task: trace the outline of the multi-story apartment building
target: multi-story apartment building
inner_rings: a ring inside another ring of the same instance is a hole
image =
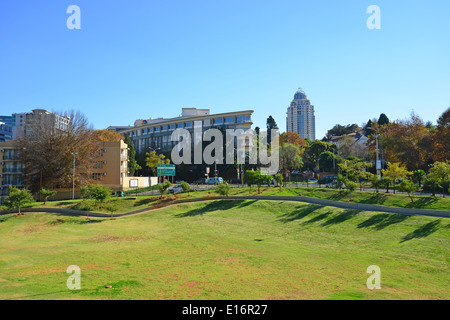
[[[306,94],[303,90],[299,89],[295,94],[294,98],[290,106],[287,111],[287,122],[286,126],[287,132],[291,132],[298,133],[300,137],[304,139],[309,138],[312,140],[315,140],[315,114],[314,107],[307,98]]]
[[[92,184],[102,184],[116,191],[127,189],[129,188],[128,177],[128,147],[123,140],[113,142],[99,142],[99,147],[97,152],[94,156],[94,161],[92,170],[82,174],[86,174]],[[21,188],[25,187],[23,179],[23,166],[18,157],[17,148],[14,141],[0,143],[0,203],[8,194],[9,186],[19,187]],[[71,190],[64,190],[58,190],[60,198],[70,198]]]
[[[0,142],[4,142],[7,141],[12,140],[12,131],[13,127],[5,123],[1,122],[0,123]]]
[[[66,117],[41,109],[36,109],[31,112],[19,113],[15,113],[10,116],[0,116],[0,121],[11,127],[12,127],[12,136],[10,140],[14,140],[32,133],[33,131],[33,127],[40,124],[48,124],[60,130],[67,130],[70,123],[70,118]]]
[[[152,149],[155,150],[159,148],[162,152],[170,152],[177,142],[171,142],[171,136],[174,130],[179,129],[186,129],[192,134],[195,128],[201,127],[203,132],[209,128],[228,129],[241,129],[246,130],[251,129],[252,123],[251,117],[254,111],[250,110],[215,114],[211,114],[209,109],[183,108],[181,116],[173,118],[141,119],[135,121],[134,127],[109,127],[110,130],[115,130],[120,133],[129,135],[137,152],[148,152]]]

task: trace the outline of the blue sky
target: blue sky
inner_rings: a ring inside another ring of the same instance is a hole
[[[234,0],[223,1],[81,0],[1,0],[0,8],[0,115],[40,108],[57,111],[74,109],[83,112],[97,129],[113,125],[128,125],[141,118],[179,116],[182,107],[210,108],[213,113],[250,109],[255,111],[253,119],[256,126],[264,127],[268,116],[273,115],[281,130],[285,131],[286,111],[298,86],[304,89],[316,110],[317,138],[321,139],[334,124],[362,123],[385,112],[391,120],[408,118],[412,110],[425,120],[434,122],[450,105],[450,0],[421,1],[381,0],[296,1]],[[66,27],[67,7],[77,4],[81,10],[81,30],[70,30]],[[368,5],[378,5],[381,10],[381,30],[369,30],[366,25]]]

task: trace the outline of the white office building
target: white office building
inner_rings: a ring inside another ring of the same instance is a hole
[[[291,132],[298,133],[300,137],[304,139],[309,138],[312,140],[316,140],[315,129],[315,114],[314,107],[307,98],[306,94],[303,90],[299,89],[295,94],[294,99],[288,109],[287,114],[287,122],[286,126],[287,132]]]

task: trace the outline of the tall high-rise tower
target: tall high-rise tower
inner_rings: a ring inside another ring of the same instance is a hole
[[[287,132],[291,132],[298,133],[300,137],[304,139],[309,138],[312,140],[315,140],[315,116],[314,107],[307,98],[305,92],[300,88],[295,94],[294,99],[288,109],[287,114],[287,124],[286,126]]]

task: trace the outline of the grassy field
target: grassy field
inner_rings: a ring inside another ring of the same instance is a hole
[[[0,299],[264,299],[450,299],[449,269],[450,247],[449,220],[427,217],[414,217],[347,210],[291,202],[218,200],[200,203],[184,204],[140,215],[112,220],[75,218],[43,214],[8,215],[0,218]],[[81,267],[81,291],[69,291],[66,286],[68,275],[65,271],[70,264]],[[381,270],[381,289],[372,291],[366,288],[367,268],[377,264]]]
[[[346,191],[339,192],[338,190],[325,188],[308,188],[304,187],[282,188],[281,193],[278,187],[262,187],[260,195],[271,196],[300,196],[340,201],[352,201],[356,203],[375,204],[387,206],[411,208],[443,210],[450,210],[450,198],[446,198],[426,196],[413,196],[414,202],[412,204],[409,195],[398,193],[394,194],[381,192],[378,193],[354,191],[350,196]],[[127,197],[121,198],[114,197],[109,200],[109,204],[113,204],[117,209],[113,214],[120,214],[156,205],[160,203],[159,196],[140,196],[128,195]],[[108,205],[94,205],[93,201],[68,200],[64,201],[50,201],[45,205],[41,202],[33,203],[25,207],[50,208],[65,208],[104,213],[111,213],[108,210]],[[175,195],[177,196],[164,195],[165,200],[176,199],[210,197],[219,195],[213,190],[199,191]],[[230,192],[230,196],[237,196],[258,195],[256,187],[251,188],[246,187],[242,188],[231,188]],[[0,210],[7,208],[0,206]]]

